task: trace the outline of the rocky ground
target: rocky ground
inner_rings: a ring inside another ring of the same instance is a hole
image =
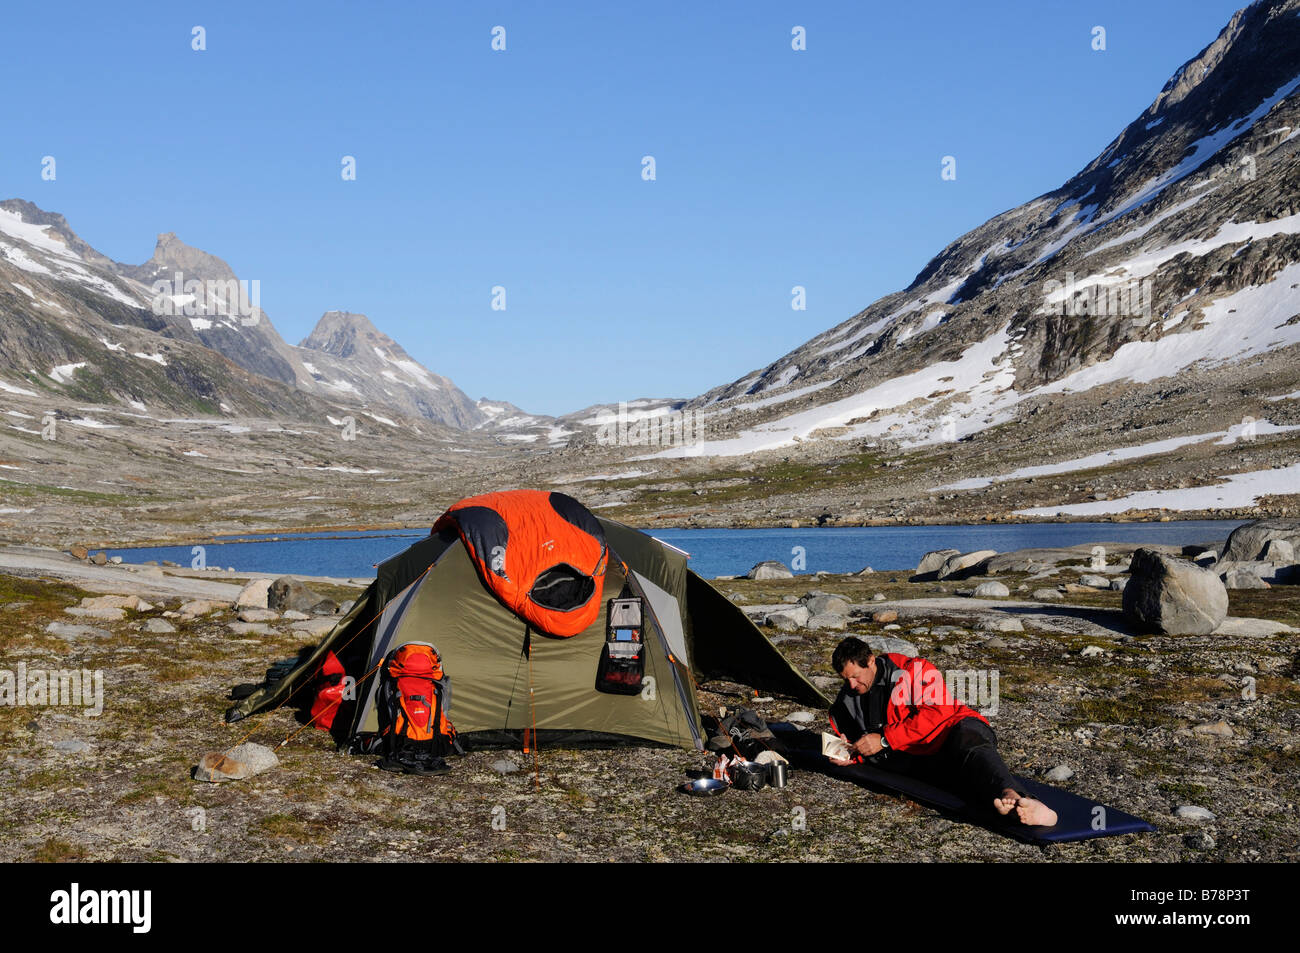
[[[1160,831],[1045,848],[1024,845],[908,802],[800,771],[785,789],[698,799],[677,793],[676,786],[707,763],[704,756],[673,749],[545,750],[537,765],[517,751],[476,751],[455,761],[452,773],[436,778],[401,777],[375,769],[372,758],[338,755],[324,733],[302,727],[287,710],[228,727],[222,720],[230,685],[259,679],[270,662],[292,657],[328,620],[239,622],[231,605],[243,577],[217,582],[177,570],[128,570],[9,549],[0,578],[0,641],[4,658],[39,667],[103,671],[104,706],[98,718],[69,707],[0,706],[0,859],[89,860],[859,860],[1294,860],[1300,852],[1300,751],[1294,742],[1300,706],[1300,587],[1230,591],[1230,620],[1214,635],[1173,637],[1133,632],[1119,613],[1120,592],[1078,585],[1086,566],[1064,562],[1048,569],[997,572],[1009,595],[991,600],[965,595],[986,578],[913,582],[910,572],[717,582],[718,586],[761,622],[814,591],[845,599],[836,621],[766,628],[786,655],[831,694],[837,685],[827,660],[845,632],[873,639],[902,639],[942,668],[999,672],[998,712],[990,717],[1012,768],[1033,777],[1071,775],[1060,785],[1149,819]],[[248,780],[212,785],[192,781],[189,773],[204,752],[232,746],[245,738],[278,748],[280,766]],[[783,698],[757,699],[741,685],[702,685],[702,708],[748,704],[770,719],[786,718],[801,707]],[[359,590],[344,580],[310,581],[315,591],[343,603]],[[127,607],[105,610],[83,602],[105,592],[126,593]],[[814,731],[826,713],[811,712]]]

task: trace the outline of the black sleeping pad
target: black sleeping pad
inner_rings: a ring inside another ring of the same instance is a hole
[[[1028,827],[1011,818],[1000,816],[988,806],[972,804],[960,795],[923,779],[867,764],[836,765],[821,753],[820,733],[812,730],[802,730],[788,723],[769,723],[782,751],[796,769],[810,770],[908,798],[945,813],[1005,835],[1033,843],[1069,842],[1132,833],[1153,832],[1157,829],[1146,821],[1120,810],[1054,787],[1017,775],[1016,779],[1026,793],[1051,807],[1058,814],[1058,823],[1052,827]]]

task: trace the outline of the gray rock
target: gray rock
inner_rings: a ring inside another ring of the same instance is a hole
[[[1083,574],[1079,580],[1079,584],[1099,589],[1107,590],[1111,588],[1111,579],[1104,576],[1093,574]]]
[[[793,631],[803,627],[808,623],[811,615],[808,609],[801,605],[795,605],[788,609],[778,610],[767,614],[763,620],[765,625],[776,628],[781,631]]]
[[[882,602],[887,600],[887,597],[882,593],[875,593],[872,597],[871,601],[876,602]]]
[[[838,615],[846,615],[851,604],[845,599],[835,595],[824,593],[808,593],[798,601],[809,610],[811,615],[815,616],[827,613]]]
[[[183,617],[187,616],[193,618],[211,613],[225,608],[225,604],[208,600],[194,600],[180,605],[179,612]]]
[[[1068,780],[1074,776],[1074,771],[1067,765],[1062,764],[1054,767],[1044,774],[1045,780],[1051,783],[1060,783]]]
[[[1097,646],[1089,645],[1080,651],[1080,655],[1084,657],[1093,657],[1103,655],[1105,654],[1105,650]]]
[[[313,636],[323,636],[338,624],[337,620],[332,618],[321,618],[296,622],[291,626],[291,630],[305,632]]]
[[[286,621],[302,621],[312,618],[307,613],[299,612],[295,610],[289,610],[284,612],[282,618]]]
[[[954,549],[944,549],[936,551],[927,552],[922,558],[916,569],[916,575],[923,575],[938,572],[949,558],[960,554],[960,550]]]
[[[64,612],[75,617],[96,619],[103,621],[122,621],[125,617],[125,611],[120,608],[93,608],[69,607],[64,609]]]
[[[746,574],[745,578],[755,580],[793,578],[793,572],[781,562],[768,560],[758,563]]]
[[[107,565],[108,561],[106,554],[100,552],[94,554],[91,558],[92,563],[97,566],[102,566]]]
[[[960,650],[958,647],[952,644],[945,644],[941,647],[941,651],[946,654],[953,655],[959,654]]]
[[[860,576],[864,576],[874,574],[874,569],[870,566],[865,567],[854,575]]]
[[[1064,600],[1064,594],[1055,589],[1043,588],[1033,590],[1032,598],[1037,601],[1050,601],[1055,602]]]
[[[243,636],[252,635],[267,635],[272,634],[274,630],[270,627],[263,623],[235,622],[227,623],[228,630],[235,634]]]
[[[52,744],[53,749],[62,753],[69,754],[77,754],[84,753],[91,750],[92,746],[88,743],[84,741],[76,739],[70,739],[57,741]]]
[[[512,760],[502,759],[493,762],[491,766],[492,770],[503,775],[517,772],[520,770],[520,766]]]
[[[735,604],[743,604],[749,601],[747,597],[740,593],[733,593],[728,596],[728,599]]]
[[[256,623],[278,621],[280,617],[278,613],[272,610],[266,609],[253,609],[245,608],[238,613],[237,618],[240,622],[251,623]]]
[[[1125,589],[1122,597],[1124,615],[1132,623],[1166,634],[1209,634],[1223,622],[1227,615],[1228,599],[1225,585],[1214,572],[1182,559],[1145,549],[1139,549],[1134,553],[1130,566],[1131,581]]]
[[[1122,576],[1110,580],[1110,589],[1113,591],[1118,591],[1123,592],[1127,586],[1129,580],[1129,576]]]
[[[1290,544],[1293,550],[1300,545],[1300,519],[1276,518],[1255,520],[1238,527],[1230,534],[1220,555],[1220,561],[1242,561],[1262,559],[1265,549],[1272,540],[1281,540]]]
[[[973,595],[978,598],[989,598],[1000,599],[1009,597],[1010,593],[1009,589],[1003,583],[995,581],[989,581],[980,584],[974,590]]]
[[[236,608],[267,609],[268,605],[269,590],[272,580],[264,578],[250,580],[240,592],[234,604]]]
[[[1220,577],[1225,584],[1225,588],[1230,590],[1267,589],[1272,587],[1260,577],[1257,570],[1248,565],[1237,565],[1222,573]]]
[[[989,626],[993,631],[1002,632],[1021,632],[1025,631],[1023,625],[1019,619],[1007,617],[995,619]]]
[[[317,616],[328,615],[338,615],[340,607],[334,600],[326,598],[321,600],[311,608],[312,614]]]
[[[919,653],[913,643],[897,637],[883,636],[864,636],[862,640],[867,643],[874,653],[881,654],[899,654],[909,657],[918,657]]]
[[[810,724],[815,721],[815,717],[812,713],[805,711],[796,711],[788,715],[785,720],[792,724]]]
[[[810,679],[816,687],[824,691],[837,691],[844,683],[843,678],[830,676],[814,675]]]
[[[1007,643],[1003,640],[995,636],[986,640],[982,643],[982,647],[988,649],[1003,649],[1007,648]]]
[[[998,552],[991,550],[983,550],[968,553],[952,555],[947,558],[938,572],[936,578],[940,580],[947,579],[961,574],[970,575],[982,571],[982,564],[996,556]]]
[[[266,608],[278,611],[292,610],[311,614],[316,606],[322,603],[323,597],[313,592],[300,581],[290,576],[283,576],[270,583]]]
[[[1281,565],[1290,565],[1296,563],[1295,549],[1292,543],[1286,539],[1274,538],[1267,543],[1261,555],[1261,559],[1270,563]]]
[[[847,626],[847,620],[845,616],[832,613],[825,613],[811,617],[805,628],[814,630],[844,631]]]
[[[1175,812],[1175,816],[1181,819],[1195,821],[1212,821],[1217,820],[1217,815],[1205,808],[1193,805],[1184,805],[1178,807]]]
[[[148,620],[144,623],[143,631],[153,634],[168,634],[175,633],[177,630],[173,625],[164,619],[155,617]]]
[[[121,565],[123,562],[123,558],[120,556],[113,556],[109,558],[109,563],[113,565]]]
[[[800,636],[792,634],[781,634],[770,637],[769,640],[773,645],[778,645],[793,642],[802,642],[803,640]]]
[[[44,628],[45,632],[62,638],[72,640],[89,637],[111,637],[112,633],[107,630],[85,625],[56,622],[51,622]]]

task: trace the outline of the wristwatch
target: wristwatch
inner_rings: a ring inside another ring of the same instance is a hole
[[[889,750],[889,746],[882,731],[880,734],[880,745],[883,750]]]

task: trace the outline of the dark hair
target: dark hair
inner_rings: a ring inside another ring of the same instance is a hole
[[[842,640],[835,649],[832,656],[832,667],[837,674],[842,674],[845,667],[849,662],[853,662],[862,667],[869,665],[873,656],[871,649],[866,643],[855,637],[849,637]]]

